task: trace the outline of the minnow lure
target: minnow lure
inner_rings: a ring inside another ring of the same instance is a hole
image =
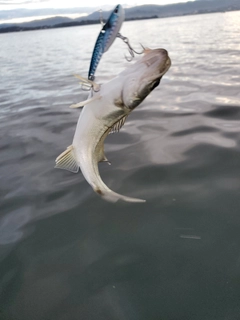
[[[112,12],[109,17],[107,21],[103,26],[96,41],[93,52],[92,57],[90,64],[88,76],[88,79],[92,81],[94,80],[94,75],[97,68],[99,62],[103,53],[107,51],[112,44],[116,38],[122,25],[125,16],[123,7],[119,4],[118,4]]]

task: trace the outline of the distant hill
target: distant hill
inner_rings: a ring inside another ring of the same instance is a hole
[[[51,8],[33,9],[29,9],[21,8],[23,9],[1,10],[0,13],[0,20],[14,19],[19,18],[43,16],[57,16],[62,15],[60,16],[71,14],[77,14],[75,13],[82,14],[84,13],[89,14],[93,12],[93,10],[98,10],[98,7],[74,7],[72,8]],[[110,10],[112,6],[107,6],[109,7],[101,8],[104,10]]]
[[[57,16],[55,17],[49,18],[41,20],[36,20],[29,22],[21,23],[21,27],[28,28],[32,28],[46,26],[52,26],[73,21],[74,20],[66,17]]]
[[[240,0],[197,0],[183,3],[179,3],[167,5],[143,5],[125,9],[125,16],[128,21],[135,18],[144,18],[153,16],[162,17],[166,17],[184,15],[203,13],[214,12],[218,12],[234,10],[240,10]],[[80,20],[99,20],[99,12],[95,12]],[[102,13],[104,20],[108,17],[110,12],[106,11]]]
[[[198,0],[196,1],[188,2],[184,3],[170,4],[172,5],[156,6],[158,5],[153,6],[145,5],[137,7],[127,9],[125,12],[126,18],[130,18],[148,16],[155,14],[159,17],[165,17],[185,15],[206,13],[215,12],[220,12],[234,10],[240,10],[240,0]]]
[[[166,5],[143,5],[125,9],[125,20],[129,20],[153,18],[161,18],[166,17],[188,15],[215,12],[222,12],[236,10],[240,10],[240,0],[197,0],[195,1]],[[99,23],[99,11],[95,11],[87,16],[75,19],[71,19],[66,17],[62,17],[58,16],[51,18],[16,24],[0,24],[0,33],[6,32],[30,30],[48,28],[53,28],[73,26],[97,23]],[[111,11],[103,11],[102,13],[103,19],[107,19]]]

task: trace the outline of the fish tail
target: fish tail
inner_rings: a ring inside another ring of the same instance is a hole
[[[107,201],[115,203],[116,202],[120,200],[127,202],[138,203],[143,203],[147,201],[145,200],[137,198],[134,198],[122,195],[117,193],[113,191],[108,188],[101,189],[99,188],[94,188],[94,191]]]

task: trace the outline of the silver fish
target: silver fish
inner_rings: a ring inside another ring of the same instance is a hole
[[[108,161],[104,153],[104,141],[107,135],[112,131],[120,130],[130,112],[138,106],[149,94],[154,88],[158,86],[162,77],[170,67],[171,63],[168,53],[165,49],[145,49],[144,56],[107,83],[98,85],[91,81],[91,84],[96,87],[92,92],[92,96],[87,100],[72,106],[73,107],[79,107],[84,106],[79,118],[72,145],[67,148],[56,160],[56,168],[65,169],[70,171],[76,173],[81,169],[82,173],[87,181],[92,187],[94,191],[107,201],[114,202],[121,200],[129,202],[145,202],[145,200],[124,196],[113,191],[106,186],[99,175],[98,162],[103,161]]]

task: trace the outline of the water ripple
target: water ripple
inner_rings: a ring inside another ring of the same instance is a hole
[[[172,62],[172,66],[159,85],[129,117],[120,132],[107,137],[105,151],[112,165],[100,164],[100,173],[106,184],[116,192],[146,199],[146,204],[107,203],[94,193],[82,175],[54,169],[54,160],[72,141],[80,111],[69,109],[70,104],[86,99],[87,93],[82,91],[74,74],[87,75],[91,54],[99,29],[99,25],[28,32],[1,34],[0,121],[0,176],[1,192],[0,215],[0,289],[1,293],[0,318],[21,320],[32,319],[38,320],[95,319],[183,319],[200,320],[204,319],[237,320],[240,314],[239,301],[239,245],[240,239],[239,224],[240,107],[239,12],[224,13],[125,22],[121,32],[129,37],[137,49],[139,41],[148,48],[162,47],[168,49]],[[104,55],[98,68],[96,82],[106,82],[129,65],[123,58],[127,47],[117,38],[110,50]]]

